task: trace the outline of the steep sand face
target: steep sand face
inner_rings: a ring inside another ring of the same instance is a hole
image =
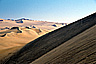
[[[96,62],[96,31],[95,33],[96,29],[96,25],[94,26],[80,34],[69,40],[63,44],[49,52],[44,55],[31,63],[29,64],[93,64],[94,63],[95,64]]]
[[[21,64],[25,64],[23,63],[27,64],[35,60],[48,52],[57,47],[60,45],[61,45],[72,38],[78,35],[86,30],[90,28],[96,24],[96,13],[93,14],[88,16],[73,23],[69,24],[69,25],[58,29],[52,32],[48,33],[45,35],[41,37],[40,37],[37,39],[33,41],[32,41],[25,46],[20,50],[12,56],[11,56],[9,60],[7,60],[6,64],[15,64],[13,63]],[[67,57],[70,57],[70,53],[69,56]],[[82,47],[83,49],[83,44]],[[73,52],[75,53],[74,50]],[[67,52],[66,54],[68,54]],[[79,44],[78,45],[79,47]],[[78,47],[77,48],[78,50]]]

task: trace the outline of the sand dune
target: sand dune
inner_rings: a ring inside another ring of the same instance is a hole
[[[58,23],[54,22],[42,21],[32,20],[28,20],[24,18],[23,19],[19,19],[12,21],[14,20],[8,20],[0,19],[4,21],[0,21],[0,27],[7,27],[5,26],[10,27],[15,27],[13,26],[18,27],[16,26],[20,27],[24,27],[28,26],[31,27],[35,26],[40,29],[44,29],[53,30],[56,28],[58,28],[66,25],[68,23]],[[51,26],[54,24],[58,25],[56,26],[58,27]],[[24,23],[19,23],[21,21]],[[18,22],[18,23],[17,24],[17,22]]]
[[[96,38],[95,40],[96,36],[93,35],[96,35],[96,31],[95,33],[96,29],[96,25],[94,26],[80,34],[74,37],[61,45],[49,52],[44,55],[31,63],[29,64],[89,64],[87,63],[93,64],[94,63],[95,64],[96,60],[96,57],[95,59],[96,55],[95,53],[96,51]]]
[[[94,58],[96,50],[95,52],[95,47],[96,49],[95,42],[96,42],[95,39],[96,37],[93,35],[96,35],[96,32],[95,34],[94,30],[96,26],[93,25],[96,25],[96,13],[95,13],[91,15],[90,15],[75,22],[68,25],[69,26],[62,27],[49,33],[48,33],[45,35],[36,39],[33,41],[32,41],[26,45],[12,56],[8,59],[6,60],[6,64],[15,64],[13,63],[22,64],[28,64],[33,62],[34,64],[35,62],[38,63],[39,61],[43,64],[41,60],[43,60],[45,64],[52,64],[56,63],[60,64],[64,63],[67,64],[71,62],[72,62],[72,64],[76,63],[79,64],[85,62],[84,63],[96,62],[95,61],[96,59]],[[43,59],[44,57],[44,53],[45,55],[45,59]],[[47,59],[47,57],[49,53],[49,57]],[[53,56],[51,56],[51,51],[52,53]],[[89,60],[88,62],[85,60]],[[48,59],[49,61],[46,60]],[[84,61],[82,62],[79,61]],[[61,50],[60,48],[61,46]],[[92,58],[92,60],[90,59]],[[58,54],[55,54],[56,53]],[[56,55],[53,55],[54,54]],[[91,56],[92,54],[92,57]],[[34,61],[35,60],[37,61]]]
[[[22,18],[23,23],[18,23],[22,20],[21,19],[17,20],[13,20],[9,19],[8,20],[2,19],[0,19],[1,20],[0,23],[0,61],[1,61],[9,57],[10,56],[25,45],[31,41],[32,41],[41,36],[58,28],[65,25],[62,25],[62,23],[56,23],[60,26],[58,26],[56,28],[50,25],[55,24],[55,22],[40,21],[33,20],[23,19]]]
[[[9,53],[13,53],[14,51],[15,49],[15,51],[18,50],[23,46],[29,42],[37,38],[38,37],[39,37],[45,34],[46,33],[48,32],[46,31],[42,31],[44,30],[34,28],[30,29],[25,28],[24,30],[24,28],[22,29],[22,26],[20,29],[22,30],[15,29],[12,28],[8,30],[4,30],[0,32],[0,59],[5,58],[7,56],[8,56]],[[18,26],[18,28],[19,28],[19,27]],[[6,51],[5,52],[5,50],[6,50]]]

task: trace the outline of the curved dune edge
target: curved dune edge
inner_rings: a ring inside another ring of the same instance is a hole
[[[23,63],[27,64],[35,60],[48,52],[62,44],[74,37],[81,33],[90,28],[96,24],[96,13],[93,14],[88,16],[84,18],[72,23],[67,26],[60,28],[52,32],[48,33],[45,35],[41,37],[40,37],[37,39],[33,41],[32,41],[25,46],[15,54],[7,60],[6,64],[18,63],[19,64],[25,64]]]
[[[82,33],[74,37],[61,45],[49,52],[37,59],[31,63],[29,64],[57,64],[55,63],[60,64],[64,64],[62,63],[67,64],[82,64],[95,63],[96,61],[96,57],[95,59],[96,55],[95,53],[96,51],[96,25],[88,29]]]

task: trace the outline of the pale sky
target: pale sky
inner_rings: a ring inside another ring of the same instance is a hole
[[[65,23],[63,22],[69,23],[75,21],[88,15],[92,13],[96,12],[96,0],[0,0],[0,18],[5,18],[3,19],[8,18],[6,19],[11,18],[15,19],[24,17],[26,18],[30,18],[34,20],[38,20],[51,21],[57,22],[61,22]]]

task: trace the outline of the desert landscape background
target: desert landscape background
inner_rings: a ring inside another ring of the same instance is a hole
[[[21,64],[25,64],[23,63],[28,64],[64,64],[62,63],[67,64],[89,64],[96,63],[96,53],[95,55],[96,49],[95,51],[96,46],[95,35],[96,35],[95,31],[96,19],[96,13],[94,13],[90,15],[74,22],[68,25],[55,30],[45,34],[45,35],[42,36],[32,41],[27,44],[22,48],[12,55],[10,58],[6,59],[4,63],[7,64],[15,64],[13,63]]]
[[[15,52],[31,41],[34,40],[39,37],[47,33],[57,29],[58,28],[59,28],[61,27],[69,24],[65,23],[59,23],[53,22],[41,21],[31,20],[23,18],[22,19],[14,20],[9,19],[5,20],[6,19],[0,19],[0,61],[4,61],[1,59],[5,59],[11,55],[13,55],[11,54]]]
[[[96,21],[96,0],[0,0],[0,64],[96,64]]]

